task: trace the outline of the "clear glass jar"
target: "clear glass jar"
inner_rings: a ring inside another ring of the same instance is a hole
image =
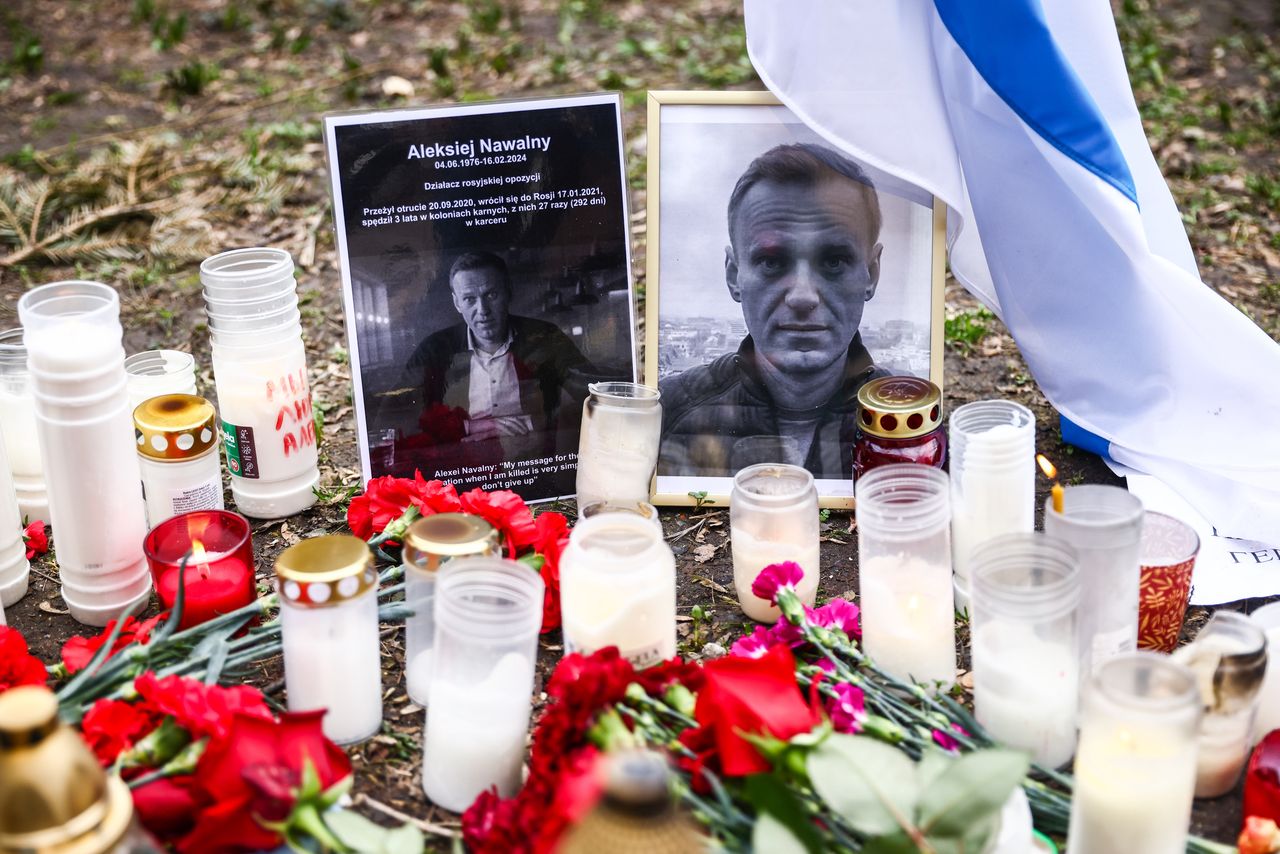
[[[1063,512],[1054,511],[1052,497],[1046,500],[1044,527],[1046,533],[1065,541],[1075,549],[1079,557],[1082,595],[1080,608],[1081,666],[1084,674],[1110,656],[1135,650],[1137,645],[1140,580],[1139,555],[1144,508],[1140,500],[1123,488],[1103,485],[1083,485],[1065,488],[1063,496]]]
[[[951,568],[949,487],[947,475],[938,469],[914,464],[896,464],[875,469],[855,481],[863,649],[883,671],[900,680],[950,685],[956,677],[954,607]]]
[[[1071,854],[1182,854],[1185,849],[1196,777],[1196,732],[1200,716],[1200,698],[1192,671],[1162,655],[1144,651],[1123,653],[1100,662],[1083,689],[1080,712],[1080,736],[1074,766],[1075,779],[1068,836]]]
[[[338,745],[360,742],[377,733],[382,721],[381,676],[377,592],[378,578],[367,543],[354,536],[334,534],[305,539],[282,552],[275,563],[281,606],[280,613],[287,699],[289,711],[324,709],[323,733]]]
[[[974,703],[977,720],[995,740],[1030,752],[1037,763],[1053,769],[1069,761],[1075,750],[1079,676],[1077,613],[1080,596],[1080,575],[1074,550],[1063,542],[1038,533],[1011,533],[988,539],[973,550],[971,634]]]
[[[3,608],[13,605],[27,593],[30,569],[23,537],[23,527],[16,494],[12,485],[4,440],[0,436],[0,624],[4,623]]]
[[[629,513],[640,517],[648,521],[662,532],[662,527],[659,512],[655,506],[645,501],[626,502],[608,501],[598,501],[578,506],[579,520],[585,520],[604,513]]]
[[[216,412],[212,404],[204,398],[186,394],[171,394],[147,399],[134,410],[134,423],[149,524],[152,528],[173,516],[197,510],[220,509],[224,508],[221,471],[217,447],[219,432]]]
[[[442,513],[420,518],[411,524],[405,535],[402,553],[405,584],[405,604],[414,612],[405,621],[405,669],[407,690],[410,697],[417,705],[425,707],[428,702],[433,661],[435,628],[434,605],[438,571],[448,561],[457,557],[478,556],[496,557],[502,555],[498,532],[486,521],[476,516],[460,513]]]
[[[232,494],[238,510],[253,518],[277,518],[300,512],[315,503],[313,488],[318,481],[317,442],[304,346],[298,317],[292,259],[286,251],[273,249],[246,249],[227,252],[208,258],[200,266],[207,302],[214,373]],[[293,303],[293,309],[261,311],[265,296]]]
[[[644,518],[631,512],[599,513],[575,525],[560,560],[560,595],[565,652],[589,654],[612,645],[636,667],[645,667],[669,659],[676,654],[676,573],[674,557],[660,530]]]
[[[544,584],[538,573],[512,561],[494,558],[460,558],[445,565],[439,573],[435,611],[436,626],[435,657],[424,740],[423,787],[428,799],[451,812],[463,812],[479,794],[495,786],[499,797],[510,798],[519,790],[534,680],[538,635],[542,619]]]
[[[1197,675],[1204,712],[1198,732],[1197,773],[1195,794],[1196,798],[1215,798],[1232,791],[1239,779],[1252,747],[1251,737],[1267,666],[1267,638],[1259,626],[1242,613],[1220,610],[1215,612],[1190,644],[1175,651],[1173,659],[1188,666]]]
[[[65,281],[36,287],[23,295],[18,304],[27,353],[40,447],[57,541],[56,555],[62,582],[62,595],[74,619],[89,625],[103,626],[149,596],[150,577],[141,545],[147,529],[126,386],[118,296],[112,288],[95,282]]]
[[[816,488],[812,474],[800,466],[777,464],[759,464],[739,471],[734,477],[730,500],[731,544],[735,588],[744,613],[753,620],[773,622],[780,616],[779,608],[752,593],[752,585],[762,570],[768,566],[789,561],[797,563],[804,573],[796,589],[799,597],[808,607],[815,604],[820,577],[819,535],[820,531]]]
[[[48,496],[46,489],[32,392],[22,328],[0,331],[0,436],[8,447],[9,461],[21,516],[31,521],[37,520],[50,521]]]
[[[907,463],[942,468],[946,460],[947,438],[943,422],[941,390],[929,380],[911,376],[893,376],[874,379],[864,384],[858,392],[859,413],[855,435],[852,466],[854,481],[866,473],[884,465]]]
[[[128,356],[125,360],[125,368],[128,376],[127,385],[131,408],[135,408],[149,398],[172,394],[197,395],[194,357],[188,353],[172,350],[149,350]]]
[[[949,472],[951,487],[953,564],[956,577],[957,605],[961,610],[967,608],[971,557],[974,548],[987,540],[1003,534],[1032,532],[1035,519],[1035,418],[1029,409],[1015,402],[1003,400],[982,400],[960,406],[951,413],[949,424]]]
[[[657,463],[662,416],[659,390],[631,382],[598,382],[589,384],[590,396],[584,401],[577,466],[576,494],[579,506],[599,501],[644,502],[649,499],[651,480]]]

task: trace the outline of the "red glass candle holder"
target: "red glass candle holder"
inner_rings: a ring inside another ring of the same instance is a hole
[[[255,601],[254,562],[249,522],[238,514],[223,510],[200,510],[179,515],[163,521],[149,532],[144,541],[144,550],[158,594],[165,608],[173,608],[176,599],[183,558],[190,554],[185,571],[184,607],[180,627],[186,629],[245,606]]]

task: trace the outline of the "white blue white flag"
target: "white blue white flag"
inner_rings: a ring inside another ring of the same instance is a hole
[[[812,128],[855,157],[933,192],[949,206],[948,237],[953,275],[1007,324],[1037,381],[1074,435],[1118,463],[1158,477],[1182,495],[1226,535],[1280,543],[1280,346],[1202,282],[1178,212],[1146,141],[1125,68],[1108,0],[836,0],[745,0],[748,48],[757,71],[768,87]]]

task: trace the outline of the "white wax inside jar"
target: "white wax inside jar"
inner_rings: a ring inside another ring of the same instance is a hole
[[[617,646],[621,654],[636,666],[643,667],[671,658],[677,652],[674,619],[676,603],[673,566],[655,566],[654,571],[621,578],[607,572],[592,571],[590,566],[568,566],[561,562],[562,615],[566,652],[581,652],[588,654],[607,646]]]
[[[731,547],[735,587],[743,612],[754,621],[775,622],[780,615],[779,608],[753,594],[752,585],[762,570],[768,566],[789,561],[797,563],[803,571],[803,577],[796,586],[797,593],[803,604],[811,607],[815,604],[820,575],[820,550],[817,538],[808,536],[800,537],[808,542],[796,543],[760,538],[736,527],[731,534]]]
[[[482,682],[463,684],[435,676],[430,691],[431,704],[427,713],[423,765],[423,783],[425,794],[436,804],[454,812],[463,812],[481,792],[496,786],[500,798],[512,797],[519,788],[531,705],[532,662],[514,651],[503,656]]]
[[[1252,708],[1229,714],[1207,712],[1202,719],[1198,736],[1196,797],[1212,798],[1228,793],[1234,788],[1248,759],[1253,712]]]
[[[1280,625],[1266,630],[1268,645],[1268,660],[1265,680],[1260,693],[1259,704],[1255,723],[1253,740],[1255,744],[1272,731],[1280,728]]]
[[[661,421],[661,409],[656,406],[650,409],[619,407],[598,404],[591,408],[588,416],[584,419],[577,463],[576,491],[578,506],[600,501],[629,502],[648,501],[650,482],[656,465]]]
[[[139,455],[139,463],[143,479],[147,510],[148,524],[153,527],[176,515],[199,510],[224,508],[219,451],[215,448],[196,459],[183,461],[158,461]]]
[[[356,600],[320,608],[285,606],[281,607],[282,639],[288,707],[291,712],[327,708],[322,725],[324,734],[336,743],[346,744],[363,740],[378,732],[382,718],[380,655],[376,596],[371,590]]]
[[[1032,626],[994,621],[975,633],[972,642],[974,666],[974,701],[977,720],[998,741],[1031,752],[1036,761],[1048,767],[1058,767],[1070,759],[1075,750],[1078,679],[1078,651],[1063,639],[1061,643],[1044,639]]]
[[[4,443],[0,439],[0,606],[14,603],[26,593],[29,567],[22,538],[23,530],[16,496],[9,473]],[[0,624],[4,621],[0,611]]]
[[[974,548],[994,537],[1009,533],[1031,532],[1034,526],[1034,474],[1030,466],[1029,450],[1025,465],[1009,466],[1008,455],[1028,445],[1026,431],[1004,424],[968,437],[959,476],[952,480],[952,540],[955,572],[964,579],[963,586],[969,587],[971,553]]]
[[[408,657],[405,668],[407,692],[412,700],[419,705],[425,707],[429,700],[429,694],[433,670],[434,656],[433,648],[428,647]]]
[[[9,451],[10,470],[16,478],[37,479],[42,481],[42,470],[36,424],[35,405],[29,392],[19,394],[5,389],[0,379],[0,433]]]
[[[405,620],[406,685],[410,698],[419,705],[426,706],[428,699],[432,669],[435,627],[434,610],[437,577],[435,572],[427,572],[411,566],[405,566],[405,603],[414,613]]]
[[[220,417],[227,424],[252,428],[260,480],[271,481],[282,480],[305,472],[316,465],[317,453],[311,396],[306,374],[305,353],[298,342],[281,347],[283,351],[279,358],[244,362],[221,356],[215,356],[216,383]]]
[[[1106,727],[1092,733],[1087,726],[1082,732],[1074,768],[1075,778],[1073,805],[1068,838],[1072,854],[1177,854],[1184,853],[1195,784],[1196,747],[1194,740],[1175,738],[1170,733],[1145,726],[1129,729]]]
[[[949,565],[930,563],[916,556],[882,555],[860,563],[861,620],[864,650],[882,670],[903,681],[952,683],[956,675],[953,592]]]

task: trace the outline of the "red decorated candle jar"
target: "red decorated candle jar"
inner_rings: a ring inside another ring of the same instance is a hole
[[[853,475],[855,479],[880,466],[899,463],[915,463],[937,468],[943,468],[946,448],[946,435],[943,427],[941,390],[928,380],[910,376],[891,376],[869,381],[860,388],[858,394],[859,410],[853,457]]]
[[[185,572],[184,610],[179,627],[186,628],[200,624],[248,605],[255,600],[254,563],[249,522],[239,514],[223,510],[201,510],[175,516],[162,522],[149,532],[144,541],[144,550],[153,578],[155,588],[165,608],[172,608],[175,603],[183,558],[189,555]]]

